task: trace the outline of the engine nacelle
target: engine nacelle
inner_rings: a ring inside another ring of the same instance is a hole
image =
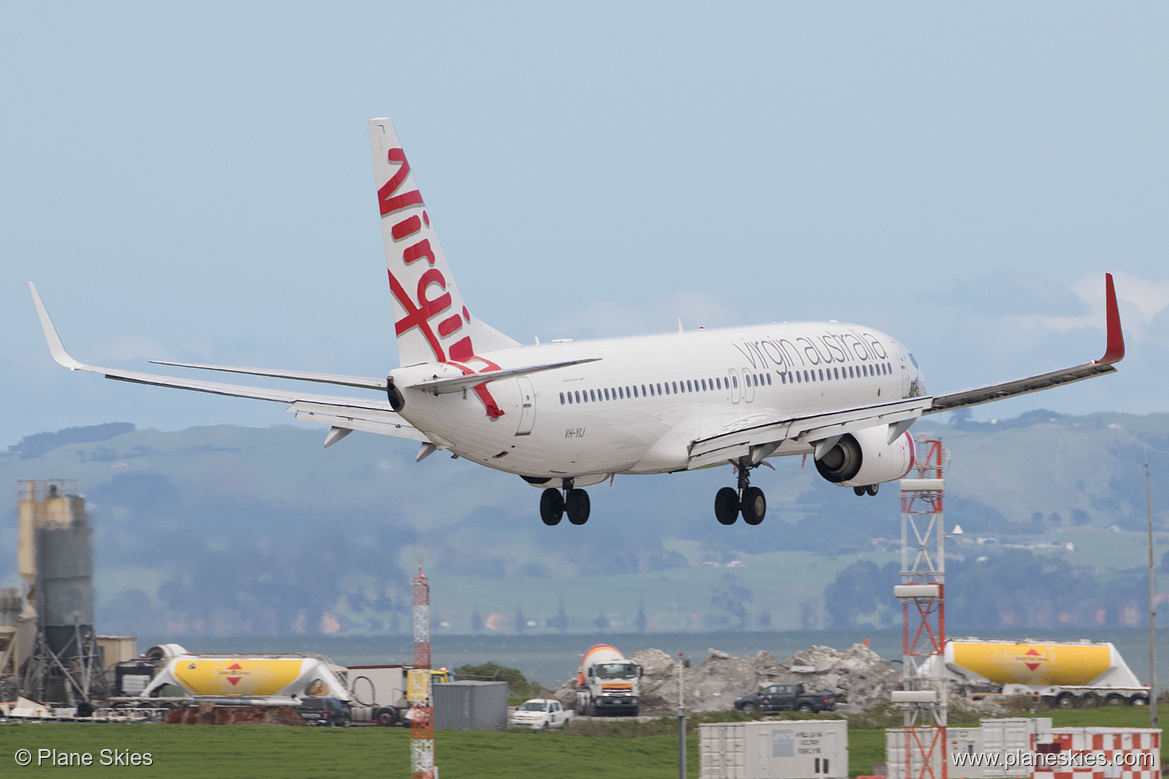
[[[891,444],[887,443],[888,425],[880,425],[842,436],[836,444],[815,461],[816,469],[824,479],[844,487],[861,487],[901,479],[908,473],[914,462],[914,442],[908,431],[899,437]]]

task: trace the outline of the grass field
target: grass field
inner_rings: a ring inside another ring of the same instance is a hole
[[[403,729],[367,728],[336,729],[259,726],[172,726],[92,723],[0,724],[0,776],[32,775],[46,771],[60,771],[70,776],[121,775],[140,777],[214,777],[228,779],[235,777],[409,777],[409,732]],[[677,775],[677,737],[668,733],[669,721],[657,725],[578,730],[561,733],[439,731],[436,735],[436,757],[442,779],[492,779],[521,776],[546,776],[561,779],[594,779],[598,776],[674,779]],[[1119,708],[1050,712],[1056,726],[1148,727],[1148,709]],[[884,761],[884,733],[880,728],[860,727],[849,729],[850,777],[872,772],[873,764]],[[698,737],[688,736],[688,778],[699,776]],[[114,765],[114,758],[149,754],[149,765]],[[24,768],[17,764],[17,752],[30,749],[33,765]],[[70,767],[84,754],[90,755],[91,766]],[[1159,715],[1169,717],[1169,705],[1162,705]]]

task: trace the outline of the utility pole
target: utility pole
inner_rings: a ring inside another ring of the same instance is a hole
[[[1150,714],[1150,727],[1156,729],[1158,725],[1156,671],[1156,656],[1155,625],[1156,606],[1154,582],[1154,552],[1150,476],[1147,448],[1145,462],[1148,530],[1148,567],[1149,589],[1149,646],[1150,680],[1149,702]]]
[[[678,754],[679,779],[686,779],[687,769],[686,738],[686,712],[684,704],[684,683],[683,678],[684,660],[683,655],[680,651],[678,665],[678,683],[679,687],[678,712],[678,735],[679,739]]]
[[[413,579],[413,610],[414,668],[410,671],[411,729],[411,763],[413,779],[437,779],[438,772],[435,763],[432,686],[430,646],[430,617],[429,584],[420,566],[418,576]]]

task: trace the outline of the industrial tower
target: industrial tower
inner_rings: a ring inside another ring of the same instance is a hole
[[[74,706],[109,694],[94,624],[93,565],[91,535],[83,497],[78,494],[76,480],[19,481],[18,523],[18,558],[20,573],[26,584],[25,607],[22,619],[25,635],[32,633],[31,647],[20,680],[22,694],[41,703],[63,703]],[[26,638],[14,638],[14,649]]]
[[[901,584],[894,587],[894,595],[901,602],[903,614],[903,690],[891,692],[892,701],[902,707],[904,747],[901,771],[890,770],[890,774],[907,779],[948,779],[947,739],[947,687],[945,679],[924,675],[924,668],[943,668],[942,664],[931,662],[932,655],[944,655],[945,639],[944,580],[945,576],[943,498],[943,469],[945,456],[940,439],[920,437],[915,440],[916,458],[908,478],[901,479]]]

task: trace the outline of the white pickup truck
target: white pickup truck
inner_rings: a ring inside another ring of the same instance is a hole
[[[573,717],[573,711],[564,708],[559,701],[552,699],[530,699],[511,712],[509,718],[509,725],[513,727],[521,727],[536,730],[547,730],[566,727]]]

